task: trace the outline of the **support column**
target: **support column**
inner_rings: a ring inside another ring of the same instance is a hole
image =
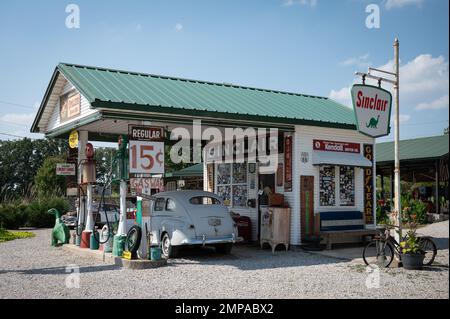
[[[439,160],[436,160],[435,165],[435,206],[435,212],[438,214],[440,214],[440,205],[439,200],[440,198],[439,193],[440,189],[439,184],[440,183]]]
[[[88,131],[79,131],[78,134],[79,141],[78,142],[78,166],[77,171],[78,173],[77,178],[77,182],[80,186],[82,182],[82,169],[81,164],[86,158],[85,148],[88,141]],[[79,225],[84,228],[86,225],[86,210],[85,212],[86,194],[80,192],[81,204],[79,208],[78,221]]]
[[[127,182],[122,180],[121,179],[120,186],[120,216],[118,228],[117,235],[126,235],[127,231],[126,226],[126,219],[127,209],[126,204],[127,186]]]

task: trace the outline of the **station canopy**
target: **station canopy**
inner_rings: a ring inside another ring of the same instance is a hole
[[[193,119],[201,120],[203,125],[219,127],[272,127],[293,131],[296,125],[308,125],[356,130],[354,114],[353,110],[327,98],[308,95],[247,87],[224,83],[217,83],[133,72],[62,63],[56,67],[30,132],[43,133],[50,137],[67,137],[71,129],[89,130],[89,140],[108,141],[115,141],[118,134],[126,134],[128,124],[148,124],[155,125],[162,124],[167,127],[185,125],[190,128]],[[67,83],[71,84],[80,94],[87,105],[78,118],[56,125],[54,118],[59,106],[59,99]]]

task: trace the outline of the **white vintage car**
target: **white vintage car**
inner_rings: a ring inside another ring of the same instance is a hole
[[[184,245],[203,245],[214,246],[217,252],[226,254],[230,253],[237,234],[237,230],[230,214],[226,206],[222,203],[222,199],[214,193],[193,190],[166,192],[153,195],[150,203],[151,215],[150,221],[152,233],[160,238],[163,257],[176,257],[179,248]]]

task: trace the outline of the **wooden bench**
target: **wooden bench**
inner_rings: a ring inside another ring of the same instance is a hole
[[[372,236],[377,234],[376,229],[365,229],[365,217],[363,213],[358,211],[330,211],[328,212],[319,212],[315,214],[315,224],[317,228],[315,232],[325,239],[326,245],[326,249],[332,249],[332,244],[340,239],[345,237],[360,236],[363,242],[366,236]]]

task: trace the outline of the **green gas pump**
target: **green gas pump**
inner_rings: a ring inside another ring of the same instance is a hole
[[[127,181],[129,178],[129,162],[128,143],[128,139],[126,135],[120,135],[118,141],[118,150],[115,155],[113,159],[113,170],[112,183],[120,183],[120,181]]]
[[[128,188],[127,186],[127,182],[129,178],[129,166],[128,143],[128,138],[124,135],[120,135],[118,141],[118,150],[113,160],[113,169],[114,171],[113,175],[112,182],[120,184],[120,216],[118,228],[116,235],[114,236],[113,247],[113,256],[120,257],[122,256],[125,247],[126,233],[126,197]]]

